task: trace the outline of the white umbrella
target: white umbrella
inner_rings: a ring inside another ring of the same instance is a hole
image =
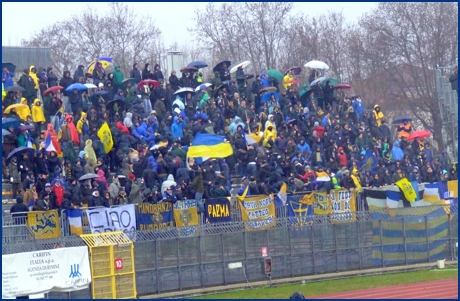
[[[208,87],[212,86],[212,84],[210,83],[206,83],[199,85],[195,90],[195,92],[202,90]]]
[[[314,69],[329,70],[329,66],[325,63],[321,61],[314,60],[309,62],[308,62],[303,66],[305,67]]]
[[[93,84],[89,83],[85,83],[84,85],[89,89],[97,89],[97,86]]]
[[[311,82],[310,85],[311,86],[312,86],[316,85],[319,81],[323,81],[327,79],[328,78],[324,76],[319,78],[318,78]]]
[[[185,92],[196,92],[192,89],[194,88],[184,87],[186,88],[182,88],[178,90],[174,93],[174,95]]]
[[[246,67],[250,65],[250,61],[245,61],[243,62],[242,62],[238,64],[231,68],[230,73],[235,73],[239,67],[245,68]]]

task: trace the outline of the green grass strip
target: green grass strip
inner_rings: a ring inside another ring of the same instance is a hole
[[[397,285],[415,283],[428,281],[458,278],[458,266],[453,266],[442,270],[444,273],[433,273],[432,270],[427,270],[369,276],[363,276],[351,278],[332,280],[325,280],[303,284],[292,284],[273,287],[260,287],[253,289],[234,291],[209,295],[205,295],[189,299],[287,299],[293,292],[298,291],[302,293],[305,297],[333,293]]]

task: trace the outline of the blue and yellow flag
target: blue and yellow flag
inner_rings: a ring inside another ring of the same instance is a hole
[[[196,200],[184,200],[182,201],[178,201],[173,205],[174,219],[179,232],[180,237],[193,236],[197,234],[197,227],[199,224],[198,212],[197,208],[197,204]]]
[[[224,137],[219,135],[209,134],[197,133],[193,141],[192,146],[189,147],[187,154],[188,157],[193,158],[203,157],[212,158],[225,158],[233,154],[233,149],[230,143],[226,142]]]
[[[276,225],[276,219],[275,206],[274,201],[272,197],[268,195],[260,195],[262,196],[248,197],[243,200],[238,199],[246,231],[247,230],[260,230],[270,228]]]
[[[364,157],[359,164],[359,168],[360,170],[365,169],[363,170],[368,171],[375,172],[377,167],[377,160],[375,156],[373,154],[372,150],[368,149],[365,154]]]
[[[289,227],[295,227],[309,225],[313,224],[314,220],[314,215],[313,206],[311,202],[311,197],[308,197],[308,199],[304,198],[300,200],[295,197],[289,196],[287,199],[288,205]],[[312,194],[307,194],[310,196]]]
[[[407,178],[403,178],[394,183],[399,187],[399,188],[408,202],[415,202],[418,196],[412,185],[408,180]]]
[[[110,128],[109,127],[107,122],[104,122],[104,123],[99,130],[97,134],[99,138],[104,146],[105,153],[108,154],[113,147],[114,144]]]
[[[173,208],[172,203],[168,202],[165,202],[157,204],[142,204],[137,206],[138,214],[138,224],[139,230],[146,230],[167,228],[173,226]]]
[[[59,216],[57,210],[51,210],[49,211],[36,211],[28,212],[27,225],[31,231],[34,235],[35,239],[41,239],[60,238],[60,223]]]

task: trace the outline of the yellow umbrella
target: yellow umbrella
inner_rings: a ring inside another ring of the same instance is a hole
[[[9,114],[11,110],[12,109],[16,109],[16,111],[21,110],[27,108],[28,108],[28,106],[24,104],[14,104],[9,106],[5,109],[4,113],[7,114]]]
[[[86,73],[93,73],[96,62],[97,62],[101,63],[103,68],[105,69],[113,63],[113,59],[109,57],[101,57],[97,59],[92,61],[86,69],[87,69]]]

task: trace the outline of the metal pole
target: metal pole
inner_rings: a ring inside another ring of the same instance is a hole
[[[198,238],[199,240],[199,251],[198,249],[199,254],[200,262],[199,260],[200,266],[200,284],[203,289],[204,285],[204,274],[203,257],[202,246],[203,244],[202,233],[200,229],[200,234]],[[201,223],[200,226],[201,228]]]
[[[402,217],[402,226],[403,236],[404,252],[404,258],[406,267],[408,265],[407,258],[407,247],[406,240],[405,223],[405,219],[406,218]]]
[[[158,258],[159,242],[160,241],[156,240],[154,242],[155,250],[154,248],[155,256],[155,269],[156,277],[157,293],[160,293],[160,282],[159,267],[158,269],[159,263]]]
[[[316,263],[315,256],[315,250],[314,229],[314,225],[312,225],[311,228],[311,241],[312,251],[313,267],[313,274],[316,275],[316,266],[315,261]]]
[[[385,267],[384,256],[384,248],[383,237],[382,220],[379,220],[380,232],[381,249],[382,265],[382,267]]]
[[[179,237],[177,237],[176,240],[176,245],[177,243],[176,249],[176,253],[178,265],[179,281],[179,290],[182,291],[182,275],[181,270],[180,253],[180,244]]]
[[[290,269],[289,275],[292,277],[293,277],[293,266],[292,262],[293,258],[292,253],[291,234],[290,228],[288,227],[284,228],[287,230],[287,241],[289,248],[289,252],[288,257],[289,255],[289,259],[290,265],[289,263]]]
[[[360,270],[362,270],[362,253],[361,242],[360,225],[361,221],[358,221],[356,222],[357,226],[357,230],[358,242],[358,246],[359,264]]]
[[[224,240],[223,233],[220,234],[221,239],[222,249],[222,263],[223,271],[224,285],[227,285],[226,276],[225,258],[225,253],[224,248],[225,248],[224,244]]]
[[[430,251],[429,240],[428,225],[427,216],[424,216],[425,225],[426,235],[426,244],[427,250],[428,262],[430,262]]]
[[[336,272],[339,272],[338,261],[339,261],[338,256],[339,256],[338,253],[339,249],[338,251],[337,236],[337,224],[332,224],[333,228],[334,238],[334,246],[336,254]]]

